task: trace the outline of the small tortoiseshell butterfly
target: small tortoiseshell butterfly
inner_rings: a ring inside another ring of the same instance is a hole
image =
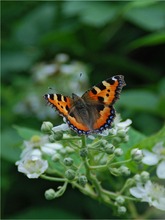
[[[58,110],[59,114],[65,117],[66,121],[70,128],[74,130],[77,134],[81,135],[83,134],[88,135],[91,133],[100,133],[104,130],[111,127],[111,123],[112,123],[115,117],[115,110],[113,105],[119,97],[122,87],[126,85],[124,80],[124,76],[120,75],[116,75],[103,81],[97,85],[93,87],[87,91],[80,97],[73,93],[72,92],[72,97],[64,96],[60,94],[45,94],[44,97],[48,102],[50,104],[57,110]]]

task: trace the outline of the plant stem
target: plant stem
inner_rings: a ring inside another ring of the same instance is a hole
[[[40,177],[47,180],[59,182],[64,182],[68,180],[64,178],[60,178],[47,176],[43,174],[41,175],[40,176]]]

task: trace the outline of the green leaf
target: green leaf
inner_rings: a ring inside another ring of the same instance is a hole
[[[129,141],[127,143],[123,143],[121,146],[124,152],[128,152],[130,148],[146,138],[146,136],[138,131],[131,127],[128,132],[129,137]]]
[[[122,5],[117,5],[113,4],[110,2],[86,2],[81,2],[69,1],[64,4],[64,10],[67,15],[71,16],[75,15],[79,15],[81,21],[88,24],[99,27],[100,26],[104,25],[108,22],[112,20],[116,15],[116,13],[120,10],[121,6]]]
[[[3,53],[2,60],[2,72],[3,76],[6,76],[6,73],[8,73],[8,71],[11,75],[11,72],[24,71],[31,67],[31,66],[35,60],[39,57],[40,53],[39,49],[32,51],[34,52],[20,50],[9,52],[7,50]]]
[[[141,149],[150,149],[156,144],[159,142],[163,142],[165,145],[165,126],[163,126],[163,127],[160,131],[155,134],[151,136],[146,138],[140,142],[134,145],[133,148],[136,148],[137,147]]]
[[[150,149],[156,144],[159,142],[163,141],[165,144],[165,125],[160,131],[153,135],[149,137],[146,137],[138,132],[135,131],[131,129],[129,137],[129,142],[124,145],[126,145],[124,149],[127,148],[127,151],[125,150],[126,153],[125,156],[128,160],[130,157],[130,152],[133,148],[146,149]],[[132,172],[137,173],[138,168],[139,169],[137,164],[135,163],[137,162],[132,161],[132,162],[127,164],[127,165]],[[128,146],[131,146],[129,149]]]
[[[138,48],[146,46],[152,46],[159,45],[165,43],[165,32],[157,32],[159,33],[150,34],[144,37],[140,38],[136,39],[138,40],[133,41],[129,44],[127,45],[126,50],[127,52],[135,49]]]
[[[123,92],[122,95],[120,102],[120,104],[127,107],[128,108],[133,109],[137,111],[142,111],[146,112],[157,113],[157,109],[159,101],[157,95],[148,91],[138,90],[128,90],[130,91]]]
[[[84,10],[82,15],[81,18],[82,21],[88,24],[93,25],[98,27],[104,25],[109,22],[113,20],[116,15],[118,11],[118,7],[115,6],[117,5],[112,4],[109,2],[88,2],[86,9],[87,10]]]
[[[14,129],[8,129],[2,132],[2,142],[1,157],[6,160],[12,162],[16,162],[19,158],[21,151],[19,147],[22,141],[22,140],[18,135]]]
[[[125,18],[136,25],[146,30],[152,31],[164,29],[164,16],[165,6],[164,2],[159,2],[154,4],[148,5],[141,5],[137,8],[130,7],[130,10],[125,14]],[[139,5],[134,5],[137,6]]]
[[[17,130],[18,134],[24,139],[28,140],[29,139],[33,136],[35,135],[39,135],[40,137],[41,133],[41,132],[28,128],[22,127],[16,125],[12,126]]]
[[[104,55],[102,58],[100,55],[99,60],[99,62],[105,65],[111,66],[111,73],[113,69],[116,69],[118,73],[119,72],[127,72],[131,74],[133,73],[138,76],[139,79],[140,77],[148,82],[155,82],[155,80],[159,80],[160,79],[160,75],[152,68],[148,66],[142,64],[129,58],[122,56],[114,53],[110,55]]]
[[[32,10],[26,15],[23,18],[15,30],[14,37],[16,41],[23,45],[33,45],[38,44],[39,39],[42,37],[43,33],[45,34],[46,33],[50,31],[54,24],[54,20],[56,8],[56,5],[51,3],[44,3],[46,4],[42,4],[38,7]]]

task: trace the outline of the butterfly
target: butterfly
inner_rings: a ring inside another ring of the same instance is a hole
[[[119,97],[122,89],[125,85],[124,76],[120,75],[117,75],[107,79],[96,85],[87,91],[80,97],[72,92],[72,97],[66,96],[59,94],[45,94],[44,97],[51,106],[57,110],[59,114],[66,118],[66,121],[70,128],[75,131],[79,135],[88,135],[92,133],[102,133],[105,129],[110,128],[113,121],[115,117],[115,110],[113,105]]]

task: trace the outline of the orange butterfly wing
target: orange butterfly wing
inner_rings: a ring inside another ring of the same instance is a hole
[[[50,104],[58,110],[59,114],[65,117],[70,128],[79,134],[87,134],[101,132],[107,128],[110,128],[115,116],[115,111],[112,105],[114,104],[117,99],[118,99],[123,86],[125,86],[124,77],[121,75],[117,75],[103,81],[86,92],[84,94],[81,98],[77,96],[80,100],[86,104],[83,107],[82,112],[77,111],[77,107],[81,107],[76,100],[76,95],[72,94],[73,98],[59,94],[46,94],[44,97],[48,102]],[[89,113],[88,120],[81,115],[85,114],[83,112]]]
[[[124,85],[125,86],[126,85],[124,80],[124,76],[120,75],[117,75],[103,81],[97,85],[93,87],[85,93],[84,94],[82,97],[87,103],[93,103],[93,108],[97,108],[97,106],[102,104],[104,106],[99,112],[99,117],[97,117],[93,126],[93,128],[96,132],[97,130],[101,131],[105,129],[110,127],[115,117],[115,111],[112,105],[114,104],[119,97],[121,91]]]
[[[86,92],[84,94],[82,97],[85,101],[86,99],[89,100],[89,99],[92,101],[97,101],[104,104],[109,106],[114,104],[117,99],[118,99],[123,86],[125,86],[126,85],[124,80],[124,76],[120,75],[116,75],[103,81]]]
[[[70,97],[64,96],[60,94],[45,94],[44,97],[48,102],[48,104],[51,104],[53,108],[54,106],[59,113],[61,115],[66,117],[68,114],[68,112],[72,105],[72,99],[71,101]]]
[[[79,130],[81,130],[85,132],[89,131],[89,129],[85,124],[81,123],[78,117],[75,118],[71,113],[70,115],[70,111],[73,107],[74,100],[70,98],[71,97],[60,95],[62,94],[45,94],[44,97],[48,102],[48,104],[52,105],[52,107],[53,107],[57,110],[59,114],[65,117],[70,128],[71,128],[78,133],[79,133]]]

